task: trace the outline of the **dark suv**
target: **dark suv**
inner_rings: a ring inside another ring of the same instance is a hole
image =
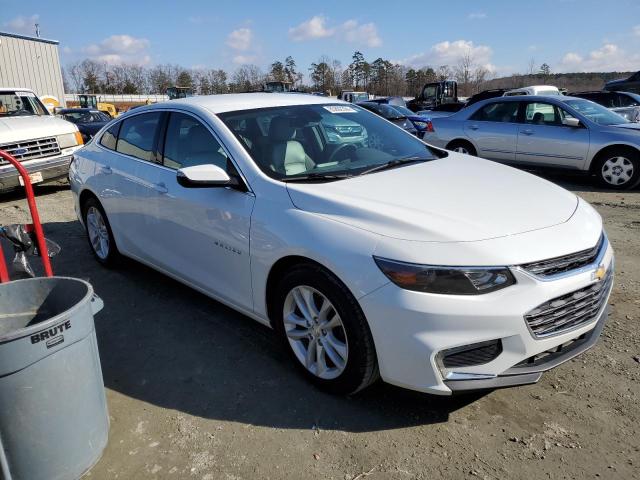
[[[583,98],[599,104],[617,113],[632,122],[640,122],[640,95],[635,93],[618,91],[588,91],[586,92],[573,92],[569,94],[570,96]]]
[[[640,93],[640,71],[628,77],[630,78],[610,81],[605,84],[604,90],[611,91],[623,91],[627,92]]]

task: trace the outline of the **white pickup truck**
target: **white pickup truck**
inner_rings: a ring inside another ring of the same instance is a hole
[[[73,152],[81,148],[83,141],[77,127],[72,123],[51,115],[33,91],[21,88],[8,88],[0,87],[0,149],[9,153],[22,163],[29,173],[32,183],[39,183],[67,176]],[[0,192],[10,190],[22,184],[22,180],[14,166],[0,158]]]

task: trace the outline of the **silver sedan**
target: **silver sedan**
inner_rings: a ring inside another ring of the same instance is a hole
[[[450,116],[431,119],[431,124],[423,140],[427,143],[444,148],[501,162],[526,166],[562,168],[594,174],[604,186],[615,189],[629,189],[640,183],[640,124],[631,122],[611,111],[591,101],[579,98],[562,96],[519,96],[515,97],[499,97],[476,103]]]

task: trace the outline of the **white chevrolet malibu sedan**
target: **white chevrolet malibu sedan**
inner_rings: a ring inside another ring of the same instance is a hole
[[[296,365],[317,385],[337,393],[354,393],[381,378],[386,382],[419,391],[446,395],[457,392],[535,383],[545,371],[567,361],[595,344],[607,318],[607,303],[613,280],[613,253],[597,211],[579,197],[544,180],[500,164],[431,147],[391,123],[352,104],[310,95],[253,93],[188,98],[140,108],[111,122],[75,155],[70,174],[75,206],[97,260],[111,267],[121,255],[140,261],[277,330]]]

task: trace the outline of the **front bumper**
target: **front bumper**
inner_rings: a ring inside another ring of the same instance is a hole
[[[62,156],[44,159],[31,160],[22,163],[29,174],[41,173],[44,182],[64,177],[68,174],[69,167],[73,155],[69,153]],[[19,180],[19,174],[13,165],[3,165],[0,169],[0,192],[10,190],[21,186]]]
[[[551,281],[540,279],[518,268],[511,269],[518,282],[513,286],[484,295],[470,296],[437,295],[404,290],[390,283],[359,300],[369,324],[375,344],[382,379],[389,383],[414,390],[444,395],[460,391],[489,389],[537,382],[544,371],[569,360],[589,348],[596,342],[607,316],[607,303],[611,288],[605,293],[601,308],[592,319],[574,328],[548,337],[538,338],[530,331],[524,318],[525,314],[545,302],[593,284],[596,267]],[[501,342],[501,352],[487,363],[444,369],[439,356],[443,351],[496,340]],[[600,263],[610,272],[613,268],[613,250],[608,244]],[[546,361],[525,362],[572,342],[567,348],[546,357]]]

